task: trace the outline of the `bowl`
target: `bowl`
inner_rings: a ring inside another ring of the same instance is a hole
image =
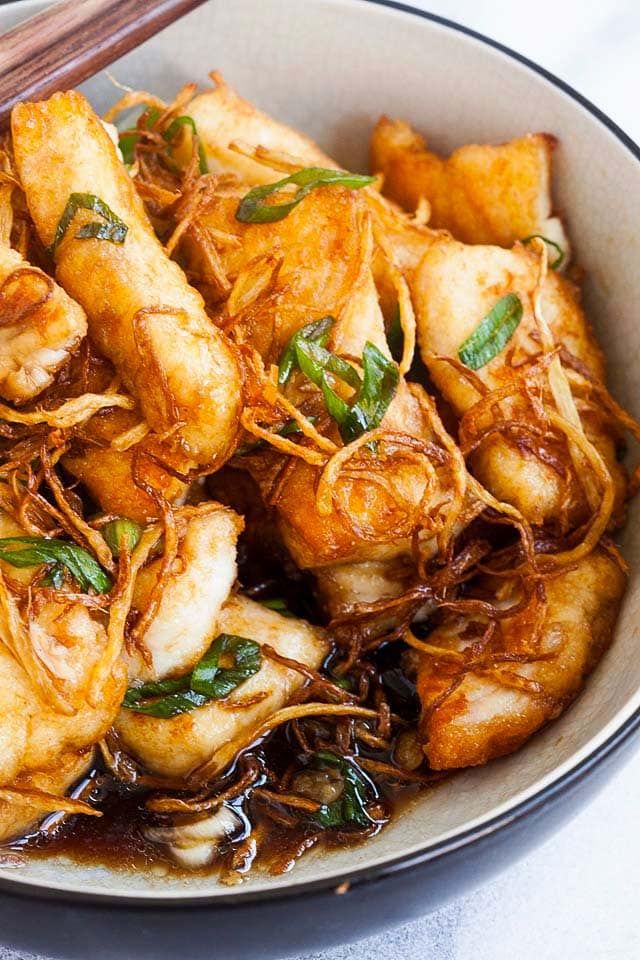
[[[194,960],[206,957],[286,957],[361,937],[428,911],[483,880],[519,856],[572,815],[631,753],[629,746],[640,724],[640,662],[637,651],[640,592],[640,540],[636,509],[630,515],[622,545],[633,572],[614,644],[573,706],[514,756],[459,774],[424,795],[374,840],[355,848],[305,856],[292,872],[276,878],[255,876],[239,887],[222,887],[212,878],[177,879],[109,870],[58,859],[36,860],[18,870],[0,869],[0,940],[13,947],[71,960],[101,960],[123,954],[131,960],[160,960],[186,953]],[[548,131],[560,138],[554,166],[556,206],[566,217],[578,262],[586,269],[585,301],[609,358],[611,384],[618,399],[638,415],[634,392],[640,354],[640,326],[635,319],[640,296],[640,153],[626,135],[582,97],[542,69],[496,43],[458,25],[386,0],[212,0],[113,66],[112,73],[120,82],[170,98],[184,81],[195,79],[205,85],[209,69],[218,68],[242,95],[312,136],[349,169],[365,169],[369,132],[381,113],[403,117],[428,133],[432,147],[446,152],[465,142],[499,142],[529,131]],[[103,110],[118,94],[103,74],[84,88],[96,107]],[[26,0],[0,8],[2,30],[47,4]]]

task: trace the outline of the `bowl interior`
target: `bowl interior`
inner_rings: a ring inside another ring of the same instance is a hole
[[[566,217],[577,260],[587,271],[585,301],[609,360],[610,383],[618,399],[640,414],[634,395],[640,349],[640,327],[634,318],[640,298],[640,163],[618,137],[569,94],[516,60],[478,40],[439,23],[364,0],[305,0],[302,10],[297,0],[213,0],[114,65],[111,72],[121,83],[172,98],[180,84],[195,79],[205,86],[209,69],[218,68],[241,94],[314,138],[349,169],[365,170],[369,133],[381,112],[407,119],[425,133],[433,147],[446,151],[466,142],[499,142],[530,131],[548,131],[560,139],[554,162],[556,206]],[[426,795],[377,838],[361,847],[327,855],[307,855],[290,874],[275,879],[256,876],[247,883],[252,892],[321,878],[328,879],[416,852],[509,809],[569,771],[611,735],[640,706],[640,660],[636,657],[640,600],[638,508],[632,509],[622,545],[633,571],[615,642],[576,703],[517,755],[459,775]],[[78,866],[62,860],[33,862],[20,871],[0,872],[0,876],[68,890],[153,897],[233,896],[237,888],[218,887],[213,879],[169,880]],[[104,73],[84,86],[95,107],[105,109],[119,94]],[[0,7],[0,30],[47,5],[36,0]]]

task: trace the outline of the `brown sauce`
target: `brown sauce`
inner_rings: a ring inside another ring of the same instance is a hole
[[[226,883],[236,883],[249,868],[278,874],[289,869],[306,848],[319,845],[328,848],[366,842],[409,803],[423,787],[413,782],[401,784],[358,768],[366,779],[372,822],[365,828],[348,823],[337,828],[320,829],[312,816],[302,815],[252,796],[251,790],[229,803],[239,818],[238,832],[220,845],[219,854],[210,866],[193,870],[178,866],[165,846],[146,839],[146,830],[164,822],[145,807],[152,792],[119,782],[99,763],[84,782],[87,787],[82,799],[89,799],[103,812],[101,817],[55,815],[46,819],[39,831],[10,845],[8,851],[22,858],[64,857],[83,865],[101,865],[118,871],[140,871],[181,877],[217,875]],[[314,595],[313,578],[297,570],[271,535],[267,517],[248,524],[238,548],[240,579],[244,592],[258,600],[282,596],[292,612],[315,623],[323,620]],[[381,646],[371,657],[376,683],[383,692],[391,710],[409,724],[417,722],[419,706],[414,687],[400,665],[405,644],[395,641]],[[267,782],[268,787],[301,762],[300,744],[288,724],[275,731],[268,740],[242,755],[259,763],[266,774],[256,785]],[[229,504],[247,515],[252,503],[237,502],[237,496],[246,493],[238,473],[227,468],[211,479],[209,494],[227,502],[226,490],[234,490],[236,501]],[[354,758],[393,763],[391,750],[371,749],[358,740],[349,752]]]
[[[145,837],[145,829],[158,824],[158,819],[145,808],[149,792],[125,787],[99,766],[89,776],[96,783],[91,797],[102,812],[103,817],[71,816],[64,818],[56,814],[45,821],[41,830],[9,845],[6,849],[22,858],[45,858],[62,856],[80,865],[103,866],[115,871],[139,871],[182,878],[217,875],[227,882],[236,882],[248,868],[277,874],[289,869],[294,863],[305,844],[329,849],[363,843],[409,806],[424,788],[415,784],[398,786],[377,781],[376,791],[385,813],[385,821],[364,834],[358,831],[340,830],[319,832],[309,823],[301,823],[291,828],[268,817],[263,805],[245,800],[231,806],[243,817],[244,827],[240,833],[222,845],[219,856],[208,867],[188,869],[177,864],[164,846],[152,842]],[[251,848],[249,841],[259,835],[260,841],[257,855]],[[272,745],[280,751],[282,744]]]
[[[103,817],[72,816],[65,818],[58,815],[47,818],[40,831],[10,845],[9,852],[30,858],[65,857],[80,865],[103,866],[115,871],[140,871],[179,877],[218,875],[225,883],[237,882],[248,869],[277,873],[290,869],[306,847],[321,846],[326,849],[360,844],[378,832],[424,789],[421,785],[392,783],[386,778],[369,776],[375,809],[380,811],[380,822],[365,830],[348,828],[320,830],[311,818],[301,817],[293,826],[289,823],[291,811],[256,801],[249,793],[230,804],[241,817],[243,826],[235,836],[221,845],[219,855],[210,866],[193,870],[179,866],[172,858],[167,847],[152,842],[145,837],[146,828],[158,825],[158,817],[145,808],[152,791],[126,786],[115,779],[99,764],[86,779],[92,781],[91,800],[102,811]],[[394,711],[400,711],[409,719],[416,711],[415,695],[399,665],[402,644],[394,643],[381,650],[377,659]],[[256,758],[269,770],[277,775],[299,758],[299,752],[289,730],[282,728],[259,748],[244,754]],[[378,750],[363,749],[361,744],[357,757],[388,761],[391,757]],[[257,853],[251,842],[257,838]]]

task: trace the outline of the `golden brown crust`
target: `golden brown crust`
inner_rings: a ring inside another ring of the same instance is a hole
[[[123,709],[117,718],[116,729],[126,747],[152,771],[176,777],[187,776],[211,758],[217,751],[227,749],[230,743],[237,741],[237,751],[251,742],[253,732],[261,722],[283,707],[305,680],[300,674],[264,656],[260,670],[242,684],[242,691],[223,700],[214,700],[197,710],[165,720]],[[327,644],[322,630],[296,618],[287,618],[245,597],[231,596],[222,609],[217,627],[219,631],[254,639],[259,643],[267,643],[284,656],[293,658],[316,669],[327,654]]]
[[[88,193],[99,197],[129,227],[123,244],[76,237],[75,226],[95,219],[96,214],[80,210],[56,249],[57,279],[87,310],[91,335],[101,352],[108,357],[139,403],[149,426],[199,466],[220,462],[230,454],[235,443],[241,396],[241,380],[234,352],[207,316],[201,296],[188,284],[180,267],[166,256],[150,225],[133,184],[101,122],[79,92],[57,93],[46,102],[17,105],[11,118],[15,156],[30,211],[43,244],[50,245],[70,194]],[[56,170],[55,176],[43,178],[42,170]]]
[[[172,504],[178,502],[186,493],[187,485],[160,464],[172,459],[175,470],[186,471],[189,465],[164,448],[152,436],[144,439],[132,449],[120,451],[109,446],[112,440],[139,424],[139,416],[133,411],[111,409],[91,419],[83,430],[83,440],[76,443],[62,461],[65,468],[77,479],[82,482],[91,496],[105,513],[127,517],[142,524],[159,517],[158,501],[150,496],[134,479],[134,463],[137,467],[137,478],[154,488],[160,496]]]
[[[56,757],[55,766],[45,771],[36,771],[20,778],[12,785],[12,789],[28,791],[34,790],[63,797],[92,765],[93,748],[78,754],[70,753]],[[4,843],[18,837],[22,837],[36,827],[45,815],[40,807],[27,802],[21,803],[0,800],[0,843]]]
[[[502,297],[515,292],[523,306],[523,318],[505,349],[475,374],[491,391],[506,385],[513,373],[507,358],[519,363],[541,353],[534,311],[534,300],[539,268],[539,258],[533,250],[519,245],[508,251],[495,246],[468,245],[442,237],[431,245],[411,279],[420,349],[433,380],[460,418],[480,399],[476,390],[445,357],[456,360],[459,348]],[[472,470],[497,498],[513,503],[534,525],[557,521],[566,505],[566,484],[561,471],[501,436],[489,437],[471,458]],[[603,354],[581,307],[575,286],[565,278],[550,270],[544,283],[541,308],[556,343],[575,358],[597,382],[604,383],[605,371]],[[625,500],[627,484],[624,468],[616,461],[616,437],[609,421],[587,412],[583,416],[584,431],[602,455],[615,484],[617,517]],[[572,483],[568,513],[571,526],[584,520],[587,509],[581,484]]]
[[[458,148],[447,159],[429,151],[423,138],[404,122],[383,117],[375,127],[371,142],[371,169],[384,175],[384,193],[408,210],[414,211],[423,197],[431,206],[430,227],[450,230],[456,238],[471,244],[494,244],[509,247],[518,240],[546,230],[546,222],[551,215],[550,186],[551,157],[556,138],[544,133],[531,134],[500,145],[468,145]]]
[[[236,172],[246,183],[255,184],[271,182],[275,178],[273,169],[229,149],[229,144],[236,141],[282,152],[299,159],[304,166],[336,167],[335,162],[329,157],[309,138],[289,127],[276,121],[242,98],[224,80],[219,72],[212,72],[211,77],[215,87],[195,97],[188,105],[188,113],[194,120],[205,145],[210,169]]]
[[[425,752],[432,769],[447,769],[478,765],[516,750],[548,720],[557,716],[578,693],[588,672],[593,669],[611,641],[626,582],[617,560],[601,548],[572,568],[546,583],[547,603],[537,651],[549,657],[525,663],[508,663],[494,667],[491,672],[478,668],[465,673],[460,684],[452,688],[457,668],[430,655],[421,657],[417,684],[423,710],[422,731]],[[520,654],[533,635],[531,612],[527,609],[501,622],[489,652]],[[433,645],[459,651],[471,642],[461,637],[467,622],[452,614],[428,639]],[[527,684],[540,684],[540,690],[533,692],[514,680],[514,674],[524,678]]]
[[[31,265],[16,251],[0,244],[0,396],[17,404],[31,400],[51,384],[55,375],[68,360],[86,334],[87,324],[84,312],[55,281],[41,270]]]

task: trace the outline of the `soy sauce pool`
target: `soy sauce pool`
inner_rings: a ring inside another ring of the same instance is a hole
[[[226,884],[240,883],[250,870],[278,875],[292,868],[301,854],[312,847],[331,848],[363,844],[404,810],[424,788],[417,784],[396,785],[376,780],[376,798],[384,812],[384,817],[364,835],[358,831],[336,830],[319,831],[311,822],[301,821],[292,827],[286,823],[286,808],[281,809],[285,822],[267,812],[264,804],[242,797],[236,809],[244,818],[245,829],[242,834],[222,843],[217,856],[206,866],[191,870],[181,866],[171,857],[168,847],[148,840],[147,829],[158,826],[158,818],[145,807],[151,791],[132,789],[123,785],[98,765],[83,782],[92,781],[91,801],[102,811],[102,817],[51,815],[43,824],[41,830],[9,845],[7,851],[21,859],[61,857],[83,866],[101,866],[115,872],[142,872],[156,878],[216,877]],[[269,753],[277,754],[277,766],[285,765],[289,749],[284,735],[273,738],[261,755],[269,762]]]

